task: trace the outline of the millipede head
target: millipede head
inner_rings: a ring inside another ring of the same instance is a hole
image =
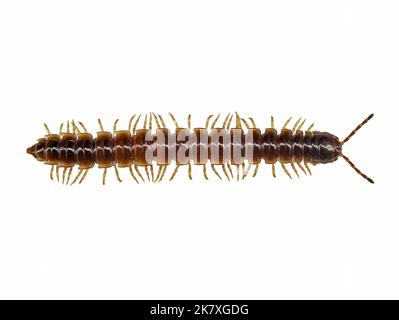
[[[334,135],[327,132],[323,132],[319,134],[319,144],[320,150],[319,159],[320,163],[331,163],[337,160],[341,154],[342,150],[342,146],[341,146],[339,138]]]

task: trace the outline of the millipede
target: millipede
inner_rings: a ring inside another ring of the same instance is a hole
[[[262,162],[271,165],[272,176],[276,178],[276,164],[279,163],[284,173],[292,180],[294,175],[299,178],[301,172],[305,175],[312,175],[309,165],[325,164],[334,162],[339,158],[344,159],[358,174],[371,183],[375,182],[359,170],[343,152],[342,148],[358,130],[372,118],[373,113],[361,123],[341,142],[337,136],[327,132],[313,130],[314,123],[302,132],[306,119],[300,118],[289,128],[292,117],[285,122],[280,131],[275,130],[274,117],[270,117],[271,126],[263,131],[257,127],[253,117],[242,118],[237,112],[229,113],[226,117],[220,118],[221,114],[207,116],[204,127],[191,128],[191,114],[187,118],[187,127],[180,127],[173,113],[168,113],[175,128],[171,130],[166,126],[163,115],[152,113],[133,115],[130,119],[127,130],[117,130],[118,120],[114,121],[113,132],[106,131],[98,118],[99,130],[94,138],[82,122],[71,120],[61,124],[57,133],[52,133],[48,126],[44,124],[47,134],[26,150],[38,161],[50,166],[50,178],[67,185],[83,182],[90,170],[96,165],[103,170],[102,182],[105,186],[108,169],[113,168],[118,181],[122,182],[118,168],[127,168],[135,183],[148,182],[160,183],[164,178],[168,168],[173,162],[175,166],[168,180],[172,181],[181,167],[186,167],[188,178],[192,180],[192,166],[201,166],[204,179],[209,180],[207,171],[210,167],[213,174],[220,180],[244,180],[249,174],[255,178]],[[76,165],[78,171],[75,176],[72,171]]]

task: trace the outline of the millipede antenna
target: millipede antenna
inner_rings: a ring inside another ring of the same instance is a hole
[[[374,184],[374,181],[358,169],[350,160],[350,159],[341,153],[342,154],[340,154],[345,161],[360,175],[365,179],[371,183]]]
[[[363,127],[369,120],[373,118],[374,114],[370,114],[367,118],[352,131],[344,140],[340,142],[341,146],[343,145],[350,140],[351,137],[355,135],[355,133]]]

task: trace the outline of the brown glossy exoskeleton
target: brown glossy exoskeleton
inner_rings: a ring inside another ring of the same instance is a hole
[[[191,129],[191,115],[188,116],[188,124],[186,128],[180,127],[174,116],[170,114],[176,128],[173,132],[167,128],[161,115],[150,113],[149,117],[145,116],[143,127],[137,128],[142,115],[131,117],[127,130],[116,130],[118,120],[115,121],[113,133],[105,131],[99,119],[100,130],[95,137],[87,131],[85,126],[79,121],[79,127],[72,120],[72,129],[68,120],[66,133],[62,124],[58,134],[52,134],[46,125],[47,134],[26,151],[40,161],[51,166],[50,176],[52,180],[55,168],[57,180],[60,180],[60,167],[62,171],[62,182],[68,184],[74,167],[78,166],[79,170],[71,185],[77,181],[82,182],[91,168],[96,165],[104,170],[102,183],[105,184],[107,169],[114,167],[117,178],[121,182],[118,168],[128,168],[135,182],[145,181],[139,167],[144,168],[148,181],[161,182],[168,167],[174,161],[176,166],[170,180],[174,178],[180,166],[188,167],[188,175],[191,180],[192,164],[203,167],[203,176],[208,179],[206,168],[208,163],[218,179],[222,179],[217,167],[221,168],[228,181],[235,178],[231,167],[236,167],[236,179],[245,179],[254,165],[253,178],[257,174],[259,166],[262,161],[272,166],[272,173],[275,178],[275,164],[279,161],[284,172],[292,178],[287,166],[288,164],[299,178],[297,167],[306,175],[311,175],[309,164],[317,165],[331,163],[342,157],[359,174],[371,183],[375,182],[359,170],[342,152],[343,145],[366,123],[372,118],[372,114],[368,117],[351,132],[348,137],[341,141],[334,135],[327,132],[313,131],[313,124],[305,131],[301,131],[306,120],[299,119],[291,129],[287,129],[291,117],[284,125],[279,133],[274,127],[274,120],[271,116],[271,127],[261,131],[250,116],[247,121],[236,113],[235,126],[231,126],[234,114],[228,114],[221,127],[217,126],[220,114],[211,122],[213,115],[208,116],[204,127]],[[154,166],[158,166],[158,174],[154,176]],[[154,119],[156,126],[154,131],[152,124]]]

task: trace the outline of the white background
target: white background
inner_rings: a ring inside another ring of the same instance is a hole
[[[0,298],[118,298],[127,299],[150,298],[246,298],[262,299],[293,298],[399,298],[399,226],[397,161],[398,157],[399,9],[396,1],[7,1],[0,3],[0,98],[2,138],[0,188]],[[183,124],[189,111],[193,114],[193,125],[202,126],[208,113],[236,111],[255,118],[259,127],[269,126],[269,115],[275,115],[277,127],[290,116],[303,116],[316,123],[315,129],[329,131],[343,138],[372,111],[376,117],[343,148],[356,164],[376,181],[375,186],[362,179],[341,159],[335,163],[313,168],[313,177],[306,176],[290,181],[278,166],[277,179],[272,179],[270,166],[262,165],[257,178],[238,183],[219,182],[215,175],[206,183],[199,168],[193,172],[194,180],[189,182],[185,170],[181,170],[173,183],[135,185],[127,170],[122,170],[122,185],[110,173],[106,187],[101,186],[101,170],[93,169],[84,184],[68,187],[49,181],[49,168],[26,154],[26,148],[45,133],[42,124],[45,120],[55,132],[61,122],[72,118],[82,120],[93,133],[98,130],[96,119],[100,116],[109,130],[117,116],[124,128],[132,113],[154,111],[164,114],[171,110]]]

